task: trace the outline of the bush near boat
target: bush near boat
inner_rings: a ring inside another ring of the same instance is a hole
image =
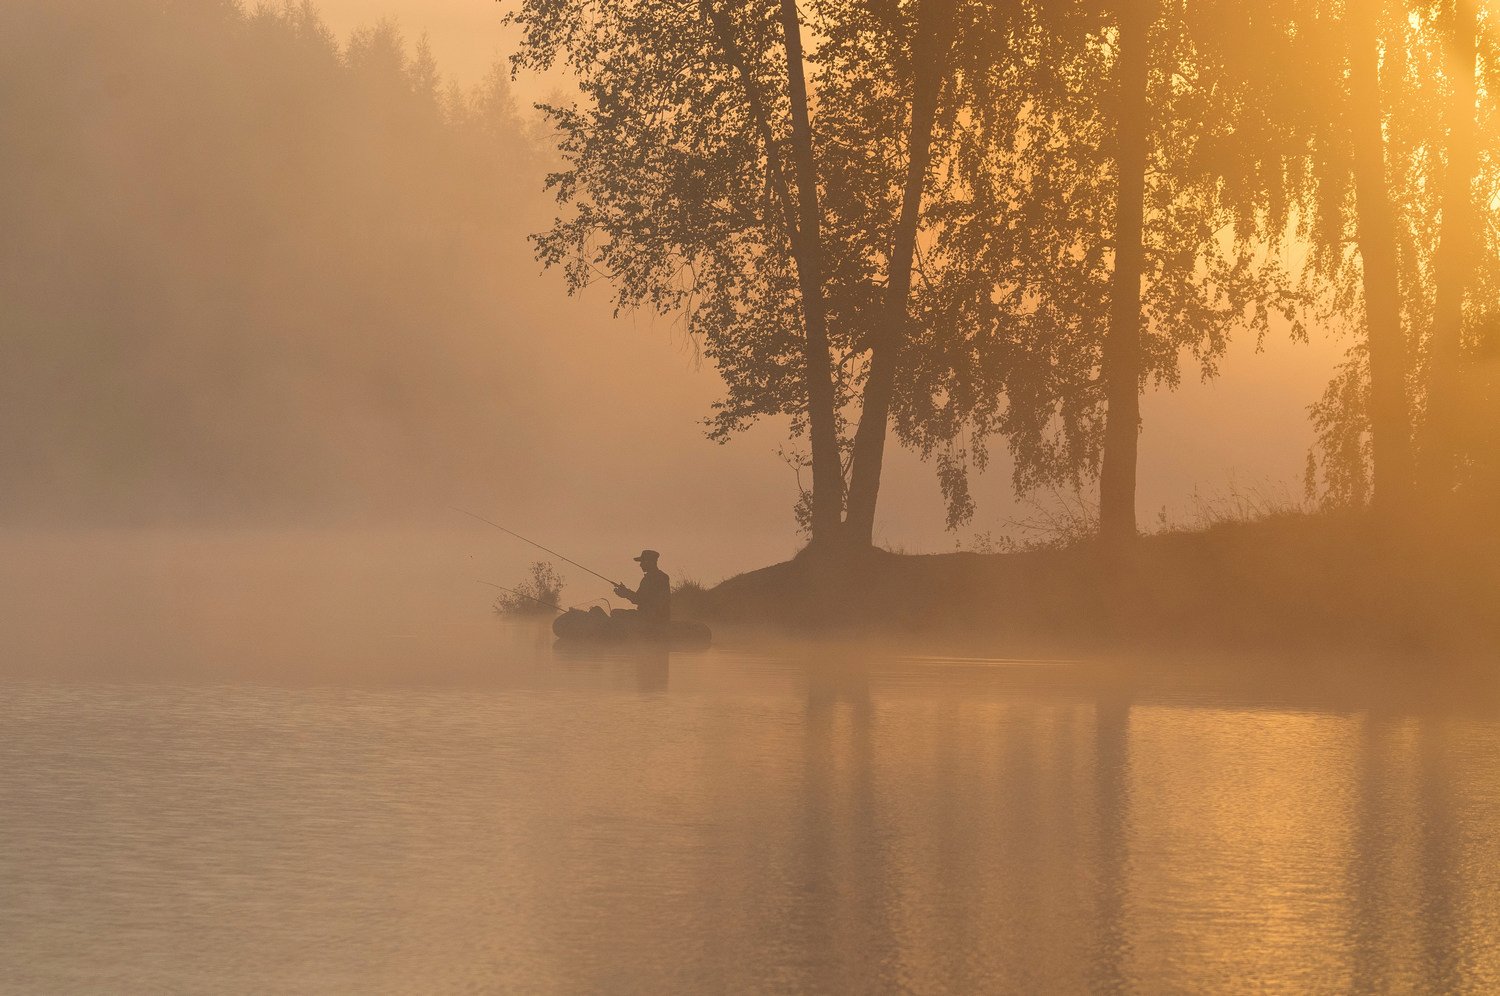
[[[553,615],[559,605],[561,594],[565,581],[549,561],[533,562],[527,577],[511,586],[514,591],[501,593],[493,604],[496,615],[508,616]]]

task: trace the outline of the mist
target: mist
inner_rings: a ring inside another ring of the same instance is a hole
[[[534,259],[526,236],[545,227],[553,205],[542,184],[554,156],[530,106],[547,81],[510,78],[492,61],[501,33],[463,32],[478,14],[466,6],[430,11],[441,45],[424,40],[426,10],[334,5],[327,23],[312,6],[244,12],[229,4],[18,3],[5,9],[3,85],[9,95],[0,160],[0,282],[8,313],[0,353],[0,521],[13,529],[454,525],[450,504],[476,508],[595,556],[618,556],[646,544],[671,549],[688,574],[711,580],[795,551],[795,479],[776,455],[785,427],[773,422],[723,447],[706,441],[701,423],[723,386],[673,319],[610,314],[606,288],[572,297]],[[1303,409],[1322,386],[1332,349],[1272,342],[1265,356],[1239,347],[1217,384],[1148,399],[1165,431],[1143,444],[1142,508],[1187,510],[1195,487],[1284,486],[1297,475],[1309,435]],[[906,549],[952,550],[932,470],[904,453],[893,457],[880,538]],[[976,486],[982,508],[974,530],[997,528],[1018,512],[1001,461]],[[460,69],[450,72],[433,54],[446,51]]]
[[[617,992],[1500,991],[1500,765],[1500,445],[1494,141],[1440,195],[1432,169],[1468,154],[1436,118],[1494,130],[1494,11],[1449,3],[1396,8],[1300,4],[658,3],[654,0],[4,0],[0,12],[0,992]],[[1346,118],[1365,111],[1363,174],[1393,177],[1388,194],[1353,197]],[[1341,61],[1357,50],[1398,98],[1384,111]],[[1451,41],[1468,28],[1481,100],[1454,83]],[[1451,223],[1467,195],[1483,232]],[[1400,278],[1363,280],[1372,259]]]

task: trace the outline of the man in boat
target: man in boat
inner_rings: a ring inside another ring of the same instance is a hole
[[[617,585],[614,590],[616,595],[633,603],[637,608],[633,610],[617,610],[614,614],[633,618],[645,629],[666,631],[670,623],[670,579],[658,566],[659,552],[650,549],[644,551],[635,560],[640,566],[644,576],[637,590],[632,591],[623,585]]]

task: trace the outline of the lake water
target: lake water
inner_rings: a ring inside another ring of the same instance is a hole
[[[476,577],[507,583],[523,573],[528,553],[480,545],[473,534],[211,533],[0,535],[0,993],[643,992],[1500,991],[1500,726],[1494,683],[1458,682],[1427,662],[1407,662],[1405,683],[1320,661],[1006,663],[1004,642],[958,647],[779,646],[756,634],[726,633],[708,653],[637,657],[555,652],[544,625],[500,623]],[[568,600],[600,594],[580,582]]]
[[[488,622],[473,629],[462,680],[444,681],[422,640],[387,638],[428,680],[358,683],[13,678],[0,685],[0,989],[9,992],[661,992],[1500,991],[1500,727],[1487,709],[1405,710],[1399,702],[1341,708],[1319,700],[1174,688],[1086,665],[1018,663],[812,648],[766,651],[744,641],[704,653],[661,656],[558,654],[540,629]]]

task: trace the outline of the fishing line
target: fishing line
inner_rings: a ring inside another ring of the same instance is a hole
[[[566,609],[519,591],[482,579],[471,579],[475,582],[499,589],[516,596],[529,599],[557,612],[565,613],[570,610],[586,605],[590,605],[596,602],[604,602],[607,609],[613,612],[611,603],[606,598],[598,598],[582,603],[576,603]]]
[[[490,525],[545,552],[557,557],[565,562],[582,570],[616,587],[624,587],[623,583],[611,579],[557,552],[519,534],[486,518],[460,508],[450,506],[449,509],[464,514]]]
[[[514,589],[488,581],[481,579],[471,579],[478,583],[483,584],[503,591],[519,597],[528,599],[546,607],[556,612],[564,612],[567,611],[554,604],[546,602],[534,596],[529,595]]]

